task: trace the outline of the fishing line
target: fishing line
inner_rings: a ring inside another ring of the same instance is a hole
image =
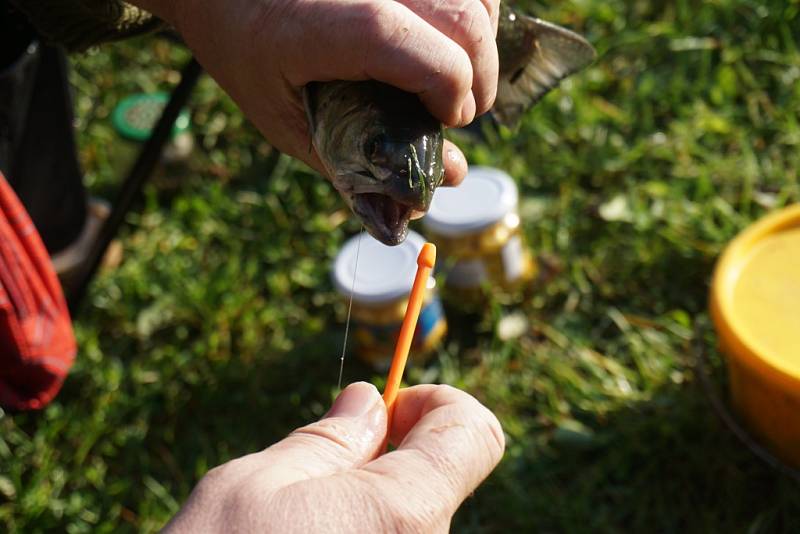
[[[342,350],[340,360],[340,366],[338,380],[338,389],[341,390],[346,349],[350,323],[353,300],[359,262],[360,247],[364,232],[363,224],[360,229],[356,252],[354,272],[350,295],[344,336]]]

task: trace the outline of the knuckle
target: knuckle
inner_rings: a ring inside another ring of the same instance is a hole
[[[476,50],[484,38],[483,29],[480,23],[484,17],[487,23],[489,18],[487,13],[483,6],[473,1],[462,1],[448,6],[446,13],[453,36],[457,38],[468,51]]]
[[[411,32],[408,24],[399,13],[393,2],[363,2],[356,7],[356,27],[360,28],[361,36],[360,42],[364,42],[364,52],[362,70],[367,71],[374,70],[372,63],[386,61],[392,56],[397,54],[403,47]]]
[[[349,427],[332,418],[330,419],[324,419],[296,430],[292,432],[291,437],[308,445],[320,449],[320,452],[328,452],[333,453],[335,450],[339,455],[343,452],[355,452],[353,445],[354,441]]]
[[[356,21],[364,34],[365,42],[373,46],[385,47],[387,42],[391,42],[403,29],[402,18],[399,16],[393,3],[379,2],[362,2],[355,8],[356,16]],[[404,29],[408,32],[408,27]]]

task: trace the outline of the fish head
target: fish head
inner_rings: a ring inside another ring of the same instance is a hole
[[[441,183],[443,176],[443,167],[441,163],[442,143],[441,135],[429,134],[410,135],[406,132],[383,131],[364,140],[360,147],[362,156],[360,160],[361,168],[356,176],[349,172],[336,177],[335,181],[341,194],[349,199],[353,211],[372,235],[387,245],[395,245],[405,241],[409,221],[424,214],[429,208],[435,188]]]
[[[402,243],[407,236],[409,220],[423,215],[429,208],[435,190],[441,183],[445,172],[442,159],[443,133],[441,124],[430,116],[416,96],[373,82],[361,82],[367,85],[346,98],[338,97],[339,109],[335,116],[317,116],[314,132],[314,144],[330,175],[333,185],[370,234],[384,244],[392,246]],[[352,100],[352,105],[345,105]]]

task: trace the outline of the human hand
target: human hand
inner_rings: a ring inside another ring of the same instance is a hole
[[[262,451],[229,462],[210,471],[199,483],[180,512],[166,527],[165,533],[202,532],[446,532],[458,506],[496,466],[503,454],[504,437],[499,423],[493,414],[468,394],[448,386],[424,385],[400,390],[388,438],[398,449],[378,457],[387,434],[387,414],[385,405],[373,385],[357,382],[346,388],[323,419],[293,432],[289,437]]]
[[[231,96],[273,146],[304,161],[324,175],[324,170],[311,145],[301,94],[302,88],[311,81],[375,79],[417,94],[432,114],[448,126],[463,126],[491,108],[497,91],[498,58],[495,40],[500,0],[214,0],[133,0],[136,4],[155,13],[175,26],[206,69]],[[451,143],[445,142],[445,184],[458,184],[466,174],[467,166],[463,154]]]

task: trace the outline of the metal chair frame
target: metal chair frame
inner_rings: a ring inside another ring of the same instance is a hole
[[[66,296],[71,314],[75,316],[85,298],[86,293],[101,264],[109,245],[118,233],[134,203],[139,196],[145,183],[151,178],[170,136],[174,124],[181,110],[187,103],[204,70],[193,56],[182,69],[180,82],[171,93],[169,100],[149,138],[145,143],[123,182],[121,190],[112,206],[111,212],[90,251],[88,258],[79,274],[71,292]]]

